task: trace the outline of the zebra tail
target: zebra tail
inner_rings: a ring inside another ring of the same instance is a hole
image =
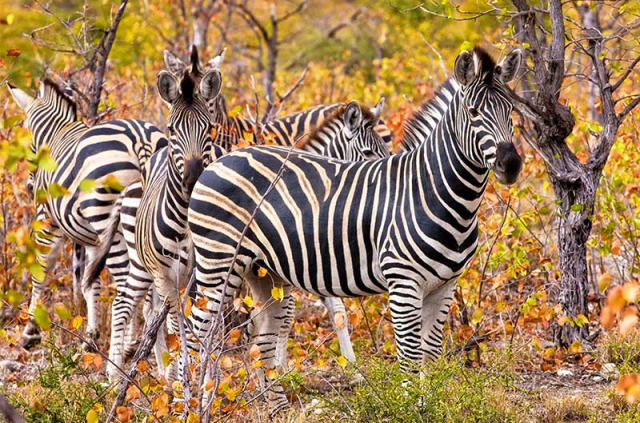
[[[94,260],[89,263],[85,269],[85,274],[89,277],[84,281],[93,281],[98,279],[106,264],[107,258],[115,237],[120,225],[121,212],[121,208],[127,189],[125,189],[116,200],[114,204],[104,230],[98,244]]]

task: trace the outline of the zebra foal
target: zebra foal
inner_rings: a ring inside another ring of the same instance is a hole
[[[275,147],[252,147],[227,154],[206,169],[195,186],[191,197],[188,220],[195,250],[197,297],[207,299],[208,310],[193,309],[189,319],[200,338],[209,331],[212,321],[211,315],[219,312],[245,279],[252,290],[255,299],[266,304],[256,317],[251,338],[260,348],[265,366],[257,370],[259,385],[265,389],[270,411],[289,406],[281,386],[268,379],[263,369],[276,367],[278,353],[277,340],[285,325],[291,290],[294,286],[319,295],[345,297],[369,295],[388,291],[398,355],[403,367],[437,357],[441,352],[442,329],[452,298],[455,281],[475,252],[477,245],[477,214],[491,169],[499,181],[508,184],[515,183],[523,163],[513,144],[512,105],[505,88],[519,68],[521,57],[519,50],[511,52],[498,66],[485,50],[476,47],[472,52],[464,51],[455,60],[454,75],[460,86],[432,133],[423,130],[421,108],[407,124],[405,137],[414,137],[418,147],[410,152],[370,162],[345,162]],[[259,279],[254,271],[257,265],[278,276],[277,284],[284,290],[282,301],[271,301],[272,280]],[[284,170],[279,181],[264,199],[252,222],[249,218],[282,166]],[[235,262],[233,257],[242,232],[248,227]],[[199,347],[191,342],[191,350]]]

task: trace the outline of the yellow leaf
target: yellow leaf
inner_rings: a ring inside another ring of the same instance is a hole
[[[271,379],[275,379],[277,377],[277,373],[276,373],[275,369],[271,368],[265,371],[267,377]]]
[[[165,351],[162,355],[162,360],[165,367],[169,366],[172,360],[171,356],[169,352]]]
[[[477,324],[481,321],[483,314],[482,309],[480,308],[476,308],[472,314],[471,323],[475,325]]]
[[[71,327],[75,330],[76,330],[81,326],[83,322],[83,318],[81,316],[78,316],[74,317],[71,323]]]
[[[633,282],[623,284],[622,293],[624,299],[629,303],[635,303],[637,299],[638,295],[638,293],[640,290],[638,284]]]
[[[254,303],[253,299],[249,296],[245,296],[243,300],[244,304],[245,304],[249,307],[253,307]]]
[[[542,345],[537,337],[533,337],[532,340],[532,344],[536,350],[540,351],[543,349]]]
[[[612,282],[612,277],[610,273],[606,272],[605,271],[598,279],[598,285],[601,292],[604,292]]]
[[[266,276],[268,272],[266,268],[260,267],[259,267],[257,271],[257,275],[260,279],[261,278]]]
[[[187,318],[190,316],[192,308],[192,304],[190,296],[186,301],[185,303],[184,312],[184,317]]]
[[[273,287],[271,290],[271,296],[276,300],[282,300],[284,297],[284,292],[283,288],[279,287]]]
[[[347,364],[347,361],[345,357],[341,355],[337,358],[336,359],[337,364],[341,366],[343,368],[345,368]]]
[[[86,416],[87,423],[98,423],[98,416],[97,412],[93,409],[90,409]]]

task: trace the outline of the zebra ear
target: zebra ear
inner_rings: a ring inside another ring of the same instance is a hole
[[[208,71],[202,78],[200,82],[200,94],[203,100],[208,101],[218,96],[220,92],[221,88],[221,75],[220,70],[216,68]]]
[[[385,104],[385,97],[381,96],[380,100],[378,102],[375,107],[371,109],[371,113],[375,116],[375,121],[373,122],[374,126],[380,118],[382,110]]]
[[[351,132],[355,131],[361,124],[362,118],[362,111],[359,105],[356,101],[351,101],[347,106],[344,112],[344,122],[347,129]]]
[[[165,68],[174,74],[180,74],[184,71],[185,66],[181,59],[177,55],[165,49],[163,53],[164,57]]]
[[[176,79],[170,72],[164,70],[159,73],[157,81],[157,85],[158,91],[162,99],[169,104],[172,104],[176,101],[180,94],[178,83]]]
[[[212,68],[216,68],[220,69],[223,62],[224,62],[225,54],[227,49],[225,47],[222,52],[217,56],[212,59],[208,62],[208,66]]]
[[[473,53],[472,55],[469,51],[462,51],[456,59],[454,66],[454,74],[457,81],[463,86],[467,85],[475,79],[476,75],[476,65]]]
[[[35,99],[27,94],[22,90],[10,84],[7,84],[9,90],[13,98],[20,108],[26,112],[31,105]]]
[[[503,83],[507,83],[513,80],[517,74],[522,62],[522,53],[520,49],[516,49],[509,54],[496,66],[495,73]]]

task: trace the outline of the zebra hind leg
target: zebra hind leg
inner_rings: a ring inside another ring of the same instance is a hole
[[[285,284],[282,287],[284,291],[284,297],[280,300],[274,300],[271,295],[272,283],[258,278],[253,275],[247,275],[246,280],[251,290],[255,301],[264,303],[262,309],[252,316],[251,339],[251,344],[260,347],[260,358],[265,365],[256,369],[256,375],[261,391],[266,389],[265,396],[268,403],[270,415],[274,415],[284,409],[290,407],[282,385],[270,379],[270,371],[278,366],[277,347],[278,339],[284,326],[287,326],[288,315],[290,315],[291,285]]]
[[[83,274],[84,269],[85,257],[85,250],[83,245],[74,242],[73,249],[72,269],[73,271],[73,294],[74,302],[76,307],[80,308],[82,303],[82,297],[81,282]]]
[[[94,351],[98,348],[96,342],[100,335],[99,324],[99,308],[98,303],[100,292],[100,279],[99,272],[104,266],[108,257],[102,257],[98,258],[96,247],[92,246],[85,246],[86,256],[86,264],[81,284],[82,292],[86,304],[87,312],[87,326],[85,340],[82,345],[84,351]],[[96,266],[97,272],[89,271],[87,266],[95,261],[100,264]]]
[[[35,240],[39,252],[36,257],[37,262],[43,267],[44,271],[43,279],[39,279],[36,275],[32,275],[32,290],[28,313],[33,314],[36,307],[40,302],[46,278],[55,265],[59,251],[64,242],[64,238],[57,227],[52,226],[36,233]],[[22,332],[22,346],[26,349],[30,349],[41,342],[41,338],[40,331],[34,319],[30,318]]]
[[[345,306],[342,300],[339,298],[321,297],[323,303],[328,311],[330,319],[337,334],[341,353],[350,363],[355,363],[356,359],[349,333],[347,315]],[[336,317],[342,313],[343,318],[340,327],[338,324]]]

